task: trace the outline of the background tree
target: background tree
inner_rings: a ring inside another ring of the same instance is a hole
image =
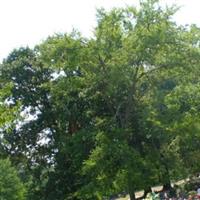
[[[0,197],[1,199],[10,200],[21,200],[25,199],[25,194],[26,190],[24,185],[22,183],[14,167],[12,167],[10,162],[8,159],[4,160],[1,159],[0,162]]]

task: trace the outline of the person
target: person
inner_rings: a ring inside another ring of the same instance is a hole
[[[191,195],[189,195],[188,198],[188,200],[193,200],[193,196]]]
[[[200,200],[200,187],[198,187],[197,192],[197,196]]]

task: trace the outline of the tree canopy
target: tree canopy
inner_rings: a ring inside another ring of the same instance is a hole
[[[135,200],[135,191],[142,189],[147,190],[153,185],[160,184],[170,188],[170,182],[199,172],[200,154],[199,109],[200,37],[200,30],[196,25],[186,26],[179,26],[172,19],[177,10],[176,6],[162,8],[157,0],[140,1],[140,8],[130,7],[112,10],[108,12],[103,9],[97,10],[97,25],[92,38],[84,38],[77,30],[69,34],[57,34],[48,38],[31,50],[28,46],[13,50],[0,66],[0,136],[1,158],[10,157],[12,164],[15,165],[28,189],[27,198],[31,200],[38,199],[44,200],[99,199],[108,198],[114,194],[125,192],[129,194],[131,200]]]

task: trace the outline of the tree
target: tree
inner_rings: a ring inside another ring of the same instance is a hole
[[[24,173],[25,180],[29,179],[30,173],[37,170],[32,168],[39,163],[46,169],[49,167],[46,165],[44,152],[47,152],[47,148],[43,146],[42,148],[37,142],[40,138],[39,134],[46,128],[44,121],[40,118],[40,110],[45,110],[48,114],[48,91],[40,86],[51,78],[50,75],[49,69],[45,69],[39,61],[36,61],[36,51],[26,48],[21,48],[17,50],[16,49],[5,59],[1,65],[1,81],[11,85],[9,94],[8,92],[4,99],[8,103],[9,107],[17,108],[18,115],[10,115],[13,117],[12,126],[10,126],[8,130],[7,120],[4,124],[4,128],[1,129],[2,138],[1,143],[1,147],[4,152],[6,157],[11,155],[12,162]],[[33,183],[37,181],[38,185],[40,183],[39,178],[41,177],[35,176]],[[27,117],[31,117],[32,115],[33,119],[28,119],[28,125],[27,122]],[[39,153],[42,152],[42,155]],[[34,186],[32,185],[33,190]]]
[[[90,155],[89,160],[85,162],[84,171],[90,176],[94,173],[91,179],[95,184],[88,183],[88,188],[95,186],[96,198],[101,198],[105,195],[109,196],[112,193],[113,185],[117,191],[117,177],[121,170],[128,174],[127,180],[122,178],[125,182],[126,187],[121,187],[129,193],[131,199],[135,199],[134,194],[137,187],[149,188],[150,182],[164,184],[164,188],[169,188],[171,179],[181,177],[176,172],[182,173],[181,168],[176,168],[181,162],[180,153],[171,150],[175,140],[175,134],[168,128],[169,122],[164,124],[162,120],[167,115],[163,115],[162,108],[166,106],[162,104],[163,100],[176,86],[176,79],[173,80],[173,74],[183,75],[182,70],[186,71],[194,67],[198,61],[197,55],[198,47],[190,48],[190,40],[186,35],[190,32],[172,22],[170,18],[176,9],[173,8],[164,10],[158,6],[157,1],[141,2],[141,9],[138,11],[134,9],[125,10],[114,10],[108,13],[101,10],[99,16],[98,26],[96,30],[96,37],[97,45],[96,50],[93,56],[99,64],[93,65],[98,67],[95,72],[98,78],[98,83],[94,79],[92,85],[97,85],[95,93],[99,93],[96,102],[101,101],[103,105],[97,107],[106,108],[103,112],[96,113],[101,124],[95,127],[105,136],[102,138],[113,138],[109,140],[100,140],[97,133],[97,145]],[[108,154],[109,147],[113,147],[115,142],[119,142],[119,147],[128,146],[128,153],[133,152],[132,156],[124,151],[124,155],[130,155],[121,164],[116,165],[121,158],[121,154],[114,150],[117,153]],[[148,177],[144,172],[148,170],[150,167],[152,170]],[[120,131],[126,140],[117,137]],[[133,19],[129,19],[126,15],[133,16]],[[190,63],[189,59],[194,59],[194,63]],[[173,162],[176,157],[178,159],[177,163]],[[172,76],[165,80],[166,75]],[[140,180],[145,180],[142,184]],[[86,191],[90,191],[86,186]]]
[[[18,115],[13,115],[11,121],[7,120],[2,121],[3,127],[0,131],[4,140],[0,143],[6,156],[10,156],[17,169],[21,169],[24,182],[29,181],[28,199],[58,199],[101,199],[122,191],[129,193],[131,200],[135,199],[135,191],[143,188],[147,192],[152,185],[163,184],[165,188],[169,188],[171,181],[197,171],[196,159],[190,155],[193,153],[198,154],[198,128],[194,129],[199,122],[198,107],[198,83],[197,74],[199,74],[199,30],[196,26],[187,27],[177,26],[172,20],[172,16],[177,11],[176,7],[168,8],[161,8],[157,0],[149,0],[140,2],[140,8],[113,9],[109,13],[102,9],[98,10],[97,23],[93,38],[86,39],[74,30],[71,34],[58,34],[51,37],[33,49],[27,48],[21,48],[13,51],[3,62],[0,67],[0,80],[10,88],[2,92],[3,111],[8,108],[18,108]],[[184,165],[189,166],[188,160],[194,164],[187,171]],[[197,139],[193,145],[193,135]],[[8,129],[8,121],[12,124]],[[195,112],[195,119],[191,118]]]
[[[3,159],[5,160],[0,160],[0,197],[1,199],[10,200],[21,200],[25,199],[25,188],[20,179],[14,167],[12,167],[10,161],[7,159]]]

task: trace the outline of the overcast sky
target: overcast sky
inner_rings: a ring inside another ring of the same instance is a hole
[[[50,35],[60,32],[70,32],[74,28],[78,29],[85,36],[90,36],[95,25],[96,21],[95,16],[96,12],[96,8],[103,7],[107,9],[114,7],[123,7],[127,5],[136,5],[137,0],[0,0],[0,63],[4,57],[5,58],[12,49],[27,45],[31,47],[41,42]],[[164,0],[160,1],[169,5],[175,3],[182,6],[181,10],[175,16],[176,21],[180,24],[189,24],[194,23],[200,25],[200,1],[196,0]]]

